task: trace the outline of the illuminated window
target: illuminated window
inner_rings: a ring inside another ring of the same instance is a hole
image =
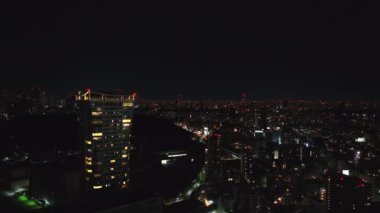
[[[93,140],[97,141],[101,140],[101,137],[93,137]]]
[[[103,123],[103,121],[99,120],[93,120],[92,123],[94,125],[102,125]]]
[[[103,133],[102,132],[98,132],[96,133],[92,133],[92,136],[95,137],[99,137],[103,136]]]
[[[124,119],[123,118],[122,123],[131,123],[132,120],[130,119]]]
[[[115,176],[111,176],[111,179],[115,179]]]
[[[127,183],[128,182],[124,181],[122,183],[122,188],[126,188],[127,187]]]
[[[129,123],[123,123],[123,127],[128,127],[132,125]]]
[[[102,189],[104,187],[100,185],[101,186],[93,186],[93,189]]]
[[[127,145],[125,148],[124,146],[124,150],[128,150],[128,149]]]
[[[88,173],[92,173],[93,171],[90,169],[86,169],[87,174]]]
[[[125,177],[129,176],[127,175],[129,174],[125,173]]]
[[[115,160],[110,160],[110,163],[115,163],[117,161]]]
[[[93,177],[98,178],[102,176],[102,175],[98,173],[93,175],[95,176]]]
[[[114,171],[114,168],[110,168],[111,171]]]
[[[126,103],[123,103],[123,107],[132,107],[133,105],[133,103],[128,102],[124,102]]]
[[[127,158],[129,156],[127,154],[123,154],[122,157],[123,158]]]
[[[93,144],[92,143],[91,141],[87,141],[86,139],[85,143],[89,145]]]
[[[85,160],[88,161],[92,161],[92,157],[87,157],[86,155]]]
[[[92,165],[92,162],[90,161],[86,161],[85,164],[88,165]]]
[[[99,112],[92,112],[92,116],[99,116],[103,113],[101,111]]]

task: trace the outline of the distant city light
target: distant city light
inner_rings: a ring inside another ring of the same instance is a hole
[[[169,165],[167,164],[171,161],[169,160],[161,160],[161,164],[164,165]]]
[[[188,155],[186,154],[188,153],[183,153],[179,154],[173,154],[167,156],[170,158],[183,157]]]
[[[279,152],[280,151],[276,150],[274,152],[274,158],[275,160],[279,159]]]
[[[209,128],[208,127],[204,127],[203,130],[203,134],[204,136],[208,136],[210,133]]]
[[[366,142],[366,141],[365,137],[358,137],[355,141],[359,143],[362,143]]]
[[[350,171],[348,170],[344,170],[343,169],[342,174],[348,176],[350,175]]]

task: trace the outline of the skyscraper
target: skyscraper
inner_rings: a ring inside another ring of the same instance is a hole
[[[254,183],[253,164],[254,164],[255,152],[255,148],[253,145],[247,144],[242,148],[242,168],[243,176],[247,183],[249,184]]]
[[[133,95],[129,96],[98,93],[88,90],[83,94],[79,93],[76,97],[76,101],[78,105],[83,132],[84,166],[84,186],[87,191],[107,189],[127,189],[129,180],[129,159],[131,132],[130,134],[133,113],[134,99]]]

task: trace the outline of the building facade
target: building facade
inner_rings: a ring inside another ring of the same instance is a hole
[[[86,191],[102,190],[109,189],[113,190],[122,189],[127,189],[129,180],[129,168],[131,131],[134,103],[134,96],[115,95],[92,92],[89,89],[86,93],[76,95],[76,101],[78,106],[83,133],[84,167],[84,187]]]

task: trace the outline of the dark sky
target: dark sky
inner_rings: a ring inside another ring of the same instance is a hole
[[[122,89],[127,92],[136,91],[144,98],[175,98],[179,93],[185,98],[198,99],[205,98],[220,99],[229,98],[238,99],[241,93],[246,93],[249,98],[364,99],[379,99],[379,59],[380,35],[379,31],[380,9],[378,1],[374,0],[348,1],[325,0],[309,2],[305,0],[284,1],[280,3],[273,1],[259,1],[253,5],[221,4],[179,5],[158,3],[153,5],[145,1],[143,5],[123,5],[105,1],[101,3],[84,2],[72,4],[68,4],[63,1],[36,1],[4,7],[1,40],[2,61],[0,67],[2,76],[0,82],[2,88],[27,87],[37,85],[59,95],[63,95],[69,92],[90,87],[95,90],[105,90]]]

